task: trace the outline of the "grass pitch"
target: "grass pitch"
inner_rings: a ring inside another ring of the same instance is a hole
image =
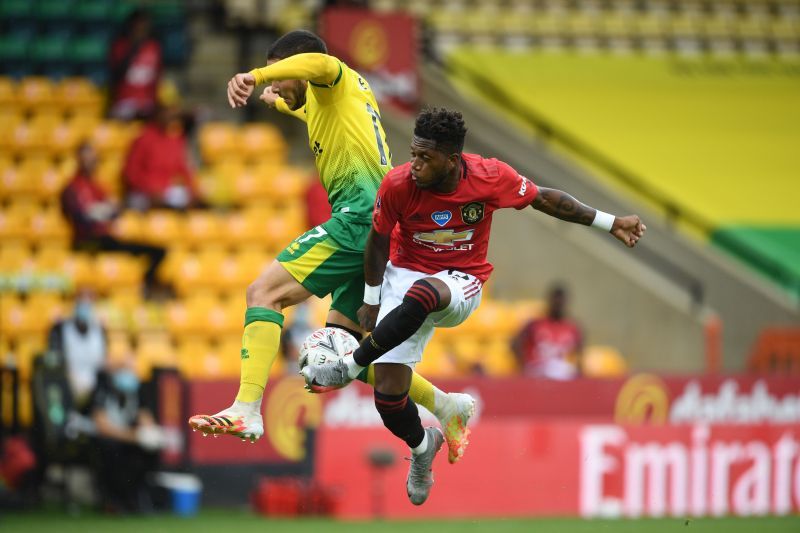
[[[756,533],[800,533],[800,516],[789,517],[698,519],[594,520],[566,519],[521,519],[406,521],[375,521],[349,522],[326,519],[270,519],[242,510],[204,510],[195,518],[184,518],[168,515],[115,517],[89,513],[73,516],[52,512],[8,513],[0,515],[0,530],[4,533],[82,533],[86,532],[135,533],[227,532],[244,533],[249,532],[346,533],[442,533],[451,532],[465,533],[490,531],[494,533],[526,532],[545,533]]]

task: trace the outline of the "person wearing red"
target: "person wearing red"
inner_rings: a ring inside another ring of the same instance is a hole
[[[157,285],[155,277],[156,270],[166,254],[163,248],[140,243],[118,240],[112,233],[112,222],[120,213],[118,206],[94,180],[94,173],[97,163],[97,155],[93,147],[87,143],[82,143],[77,150],[78,168],[77,173],[61,192],[60,199],[62,212],[73,228],[73,249],[80,251],[120,251],[140,255],[146,255],[149,259],[149,266],[145,274],[145,281],[148,287],[152,288]]]
[[[162,52],[160,44],[151,34],[152,21],[149,13],[141,8],[131,13],[126,21],[123,31],[112,43],[109,56],[110,76],[110,116],[124,120],[149,117],[156,107],[158,87],[162,71]]]
[[[444,439],[438,428],[422,428],[416,405],[408,397],[412,368],[419,361],[435,327],[455,327],[464,321],[479,305],[482,288],[492,271],[487,255],[492,215],[500,208],[521,209],[528,206],[562,220],[600,228],[632,248],[647,229],[636,214],[618,218],[583,204],[565,192],[538,186],[503,162],[462,152],[466,129],[461,113],[440,109],[428,109],[417,116],[411,148],[411,161],[390,171],[383,180],[376,197],[372,227],[365,250],[365,298],[358,314],[361,326],[371,333],[356,350],[334,364],[306,366],[302,371],[309,391],[322,392],[346,386],[366,366],[375,362],[375,405],[386,427],[411,448],[411,461],[406,487],[410,501],[418,506],[426,501],[433,482],[431,464]]]
[[[527,375],[559,380],[573,379],[581,374],[581,358],[583,346],[583,336],[580,326],[566,315],[567,290],[558,284],[550,290],[547,297],[548,305],[546,316],[532,320],[525,324],[513,341],[512,346],[522,372]]]
[[[131,145],[123,171],[127,192],[127,204],[133,209],[144,210],[154,207],[163,207],[181,209],[198,205],[199,197],[197,185],[187,157],[187,148],[180,111],[176,106],[160,106],[157,111],[155,121],[147,125]]]

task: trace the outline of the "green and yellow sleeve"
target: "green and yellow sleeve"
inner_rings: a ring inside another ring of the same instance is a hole
[[[273,80],[299,79],[309,81],[314,84],[328,86],[334,85],[342,75],[342,68],[338,60],[334,57],[326,54],[316,53],[305,53],[288,57],[268,66],[254,69],[249,72],[254,76],[256,84],[263,84]]]

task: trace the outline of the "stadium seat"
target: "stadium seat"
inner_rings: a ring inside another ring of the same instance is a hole
[[[8,209],[6,210],[0,210],[0,240],[3,244],[18,243],[27,243],[28,228],[26,218],[14,210]]]
[[[105,157],[109,155],[123,156],[128,146],[130,140],[125,126],[119,122],[110,120],[99,123],[96,128],[92,131],[90,141],[101,157]]]
[[[96,274],[92,260],[89,255],[80,253],[72,253],[67,255],[61,267],[61,272],[69,278],[75,287],[90,287],[94,286],[95,278]]]
[[[16,85],[12,78],[4,76],[0,76],[0,106],[3,110],[15,108],[17,104]]]
[[[198,246],[203,245],[214,244],[227,240],[227,235],[223,233],[224,222],[221,218],[212,212],[208,211],[190,211],[185,217],[184,231],[183,235],[186,242],[190,245]]]
[[[127,287],[132,288],[141,286],[144,269],[141,260],[124,253],[110,253],[106,252],[98,255],[94,262],[94,275],[93,284],[99,290],[106,293],[121,287]]]
[[[108,335],[108,342],[107,346],[108,354],[108,361],[111,362],[125,361],[134,356],[135,353],[132,346],[130,336],[127,331],[113,331],[109,330]]]
[[[249,124],[243,126],[239,131],[238,140],[239,148],[245,160],[252,162],[261,162],[266,161],[278,165],[283,165],[285,162],[288,148],[285,140],[280,132],[275,126],[268,124]]]
[[[582,363],[582,371],[584,376],[595,378],[611,378],[624,376],[627,372],[627,365],[625,360],[617,349],[608,346],[594,345],[589,345],[584,349]]]
[[[283,167],[280,171],[271,176],[270,182],[271,192],[270,198],[274,201],[289,200],[298,200],[302,198],[308,183],[309,177],[307,173],[290,167]]]
[[[19,105],[27,112],[41,112],[45,110],[52,110],[55,103],[54,85],[52,81],[46,77],[32,76],[23,79],[18,86],[17,96]]]
[[[213,295],[206,294],[169,302],[166,307],[166,328],[177,340],[188,336],[201,336],[206,337],[212,334],[208,330],[208,325],[210,312],[219,302]]]
[[[262,202],[270,197],[274,191],[273,177],[279,173],[282,167],[270,165],[245,166],[234,163],[214,167],[219,177],[232,184],[233,194],[236,201],[242,204],[248,204]]]
[[[148,212],[144,218],[143,236],[147,237],[148,241],[165,245],[172,245],[185,242],[183,230],[183,220],[180,214],[173,211],[165,210],[154,210]]]
[[[169,335],[165,332],[157,333],[152,331],[151,333],[139,336],[135,353],[137,374],[144,380],[150,379],[153,367],[177,368],[178,360],[176,350],[170,339]]]
[[[231,124],[225,123],[215,123],[206,123],[200,130],[198,139],[199,143],[201,157],[206,164],[213,164],[224,160],[228,160],[240,158],[241,151],[235,129]]]
[[[39,212],[31,218],[28,235],[31,240],[38,244],[49,242],[60,242],[67,243],[71,238],[71,227],[65,220],[59,210],[53,209],[47,209]]]
[[[145,236],[144,221],[145,216],[140,212],[132,210],[126,210],[114,221],[112,230],[115,236],[124,240],[137,241],[144,240]]]
[[[72,115],[85,114],[96,116],[100,115],[102,111],[103,99],[99,89],[86,78],[76,77],[70,77],[62,80],[56,87],[56,99],[59,100],[63,108]]]

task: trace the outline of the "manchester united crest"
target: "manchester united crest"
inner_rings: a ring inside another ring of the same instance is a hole
[[[461,218],[465,224],[475,224],[481,221],[484,216],[484,202],[471,202],[461,207]]]

